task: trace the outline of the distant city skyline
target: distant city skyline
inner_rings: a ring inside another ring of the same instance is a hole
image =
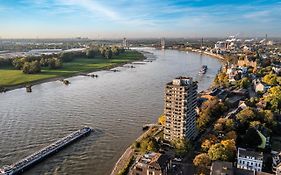
[[[231,35],[237,35],[240,37],[261,37],[268,33],[268,37],[281,37],[281,0],[227,0],[220,1],[206,0],[175,0],[171,1],[165,0],[122,0],[110,1],[86,0],[0,0],[0,20],[1,24],[0,35],[1,38],[63,38],[86,37],[93,39],[113,39],[125,37],[130,38],[153,38],[168,37],[166,38],[181,37],[189,38],[196,37],[225,37]]]

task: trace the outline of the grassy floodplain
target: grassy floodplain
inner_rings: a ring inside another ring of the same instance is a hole
[[[112,59],[108,59],[100,57],[90,58],[77,58],[70,62],[63,63],[63,67],[59,69],[52,70],[48,68],[42,68],[41,73],[35,74],[26,74],[22,73],[22,70],[16,70],[12,67],[0,67],[0,87],[11,87],[15,86],[24,85],[28,83],[35,83],[41,81],[60,77],[63,78],[73,76],[83,72],[90,72],[112,68],[127,63],[138,60],[144,59],[144,55],[139,52],[131,50],[127,50],[126,52],[117,56],[113,56]]]

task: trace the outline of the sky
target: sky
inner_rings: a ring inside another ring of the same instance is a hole
[[[0,0],[0,38],[63,38],[86,37],[93,39],[128,38],[138,38],[181,37],[187,38],[198,37],[226,37],[230,35],[237,35],[241,37],[258,37],[267,35],[270,37],[281,37],[281,0],[177,0]]]

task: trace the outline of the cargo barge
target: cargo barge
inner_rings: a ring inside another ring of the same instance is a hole
[[[36,152],[31,155],[26,157],[15,163],[11,165],[5,166],[1,169],[0,170],[0,175],[14,175],[23,173],[24,171],[42,160],[51,155],[57,152],[61,149],[77,140],[82,137],[88,135],[91,131],[92,133],[93,129],[89,127],[85,127],[83,128],[78,130],[66,136],[46,147]]]

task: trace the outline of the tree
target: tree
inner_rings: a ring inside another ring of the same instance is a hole
[[[231,139],[236,140],[237,139],[237,135],[235,131],[229,131],[227,134],[226,132],[225,139]]]
[[[272,73],[265,75],[263,79],[262,80],[263,82],[269,85],[276,85],[277,83],[277,75]]]
[[[207,111],[208,111],[207,109],[205,113],[205,111],[200,114],[199,115],[199,116],[196,120],[196,124],[198,129],[200,130],[204,130],[205,126],[210,122],[210,117]]]
[[[245,144],[250,148],[257,148],[262,142],[261,138],[256,129],[254,128],[249,128],[247,131],[245,137],[244,135],[244,139],[243,139]]]
[[[250,123],[250,127],[254,127],[253,128],[257,127],[261,125],[261,122],[259,121],[251,121]]]
[[[182,139],[178,139],[180,140],[176,140],[172,142],[172,146],[173,145],[175,149],[176,155],[181,156],[186,154],[191,147],[190,143],[188,142],[186,141],[188,140]]]
[[[142,152],[152,151],[156,152],[159,148],[159,146],[157,142],[154,138],[150,137],[148,138],[146,138],[142,140],[139,147],[140,147]]]
[[[249,78],[245,77],[241,79],[240,86],[241,88],[245,88],[245,89],[249,87],[251,83],[250,82]]]
[[[73,52],[62,52],[59,57],[63,62],[68,62],[72,61],[75,57],[75,53]]]
[[[50,69],[56,69],[61,68],[63,64],[61,59],[55,58],[51,58],[48,60]]]
[[[233,151],[229,148],[226,148],[224,144],[220,143],[218,143],[216,144],[211,146],[211,147],[208,152],[208,154],[211,160],[216,160],[227,161],[231,161],[233,159],[234,155]]]
[[[108,48],[102,47],[100,47],[99,50],[101,56],[104,57],[105,57],[105,53],[107,49]]]
[[[261,110],[260,112],[262,113],[263,119],[269,126],[273,126],[272,125],[274,122],[274,117],[272,111],[268,110]]]
[[[166,120],[166,116],[164,114],[160,116],[158,120],[158,123],[162,125],[163,126],[165,126]]]
[[[93,48],[91,49],[87,49],[86,54],[87,57],[89,58],[93,58],[97,55],[98,51],[97,49]]]
[[[218,132],[223,130],[223,124],[221,123],[215,123],[214,128],[214,130]]]
[[[219,118],[216,123],[215,122],[214,129],[217,131],[229,131],[233,129],[234,129],[234,123],[233,119]]]
[[[211,134],[212,135],[208,135],[206,139],[204,139],[204,140],[201,144],[201,148],[202,150],[207,152],[211,146],[215,144],[218,140],[216,136]]]
[[[225,124],[225,126],[227,130],[231,130],[234,129],[235,123],[233,119],[226,119]]]
[[[277,82],[280,86],[281,84],[281,76],[278,76],[277,78]]]
[[[23,71],[23,73],[28,74],[33,74],[41,72],[41,66],[39,61],[34,61],[30,62],[25,62],[22,69]]]
[[[112,57],[112,52],[110,48],[108,50],[107,48],[105,52],[105,56],[107,59],[111,59]]]
[[[119,48],[116,46],[114,46],[111,48],[113,55],[117,55],[116,56],[120,54]]]
[[[42,67],[46,67],[49,66],[49,58],[42,57],[40,60],[40,64]]]
[[[214,84],[217,86],[227,86],[229,82],[228,83],[228,78],[225,72],[222,72],[218,73],[219,74],[215,77]]]
[[[221,144],[225,146],[224,147],[228,150],[233,152],[234,154],[236,150],[236,145],[234,144],[236,144],[234,140],[235,139],[226,139],[228,140],[223,140],[222,139]]]
[[[265,97],[265,101],[269,104],[269,108],[273,111],[271,112],[276,112],[280,113],[281,105],[281,86],[275,86],[271,88],[270,88],[268,92],[268,95]]]
[[[196,166],[205,166],[205,167],[210,165],[211,164],[211,160],[209,156],[207,155],[209,154],[203,153],[199,154],[193,159],[193,164]]]
[[[24,62],[24,58],[14,58],[12,61],[12,65],[17,69],[19,70],[22,69],[25,61]]]
[[[248,107],[249,108],[246,108],[241,111],[237,114],[237,118],[242,124],[246,124],[244,123],[249,122],[255,118],[255,114],[253,110],[252,109]]]

